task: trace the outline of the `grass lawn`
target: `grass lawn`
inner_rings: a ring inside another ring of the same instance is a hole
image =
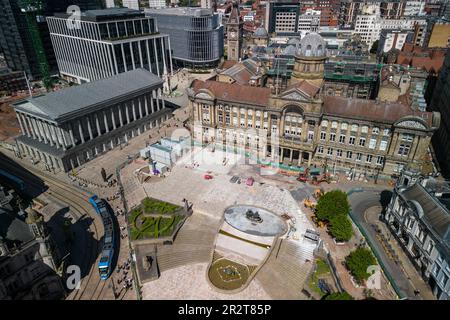
[[[157,200],[147,198],[142,201],[142,205],[131,212],[129,218],[129,222],[131,229],[131,240],[135,240],[149,238],[158,238],[172,235],[178,223],[186,217],[176,213],[181,207]],[[164,216],[149,217],[144,215],[144,212],[154,214],[167,214],[171,215],[170,217]]]
[[[328,276],[331,272],[330,268],[326,262],[320,259],[316,259],[316,269],[312,275],[309,282],[309,287],[317,293],[322,297],[328,293],[324,292],[319,288],[318,283],[319,278],[321,278],[325,276]]]
[[[145,213],[150,214],[172,214],[181,209],[181,207],[176,205],[171,204],[166,202],[150,198],[145,198],[142,202],[142,209],[143,207]]]

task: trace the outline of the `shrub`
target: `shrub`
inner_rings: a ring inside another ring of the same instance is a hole
[[[366,280],[371,276],[367,272],[367,268],[372,265],[376,265],[377,263],[375,258],[370,250],[366,248],[360,247],[350,253],[346,258],[346,263],[347,267],[355,279],[359,284],[363,284],[365,280]]]

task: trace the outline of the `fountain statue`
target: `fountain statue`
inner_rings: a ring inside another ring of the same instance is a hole
[[[253,211],[249,209],[246,213],[246,218],[252,222],[258,223],[262,223],[263,219],[262,219],[257,211],[253,212]]]

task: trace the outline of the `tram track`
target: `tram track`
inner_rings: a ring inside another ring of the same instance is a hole
[[[52,197],[68,207],[72,216],[77,221],[81,221],[86,224],[82,217],[91,217],[92,223],[88,226],[86,225],[87,230],[91,232],[93,239],[89,243],[88,258],[83,260],[82,272],[88,276],[81,280],[81,285],[80,289],[72,291],[66,298],[72,300],[90,300],[100,298],[105,286],[106,281],[101,280],[96,268],[98,258],[101,251],[101,240],[103,236],[103,227],[87,199],[89,197],[86,193],[64,183],[23,163],[20,164],[29,171],[28,173],[17,169],[15,162],[7,158],[6,162],[10,164],[9,169],[18,176],[26,178],[28,176],[34,175],[42,179],[49,188],[46,192],[49,197]],[[31,185],[42,187],[30,179],[26,182]]]

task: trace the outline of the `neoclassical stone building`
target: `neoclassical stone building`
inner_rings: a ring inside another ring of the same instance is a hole
[[[254,87],[210,81],[195,80],[188,92],[193,112],[192,116],[195,124],[193,135],[197,141],[208,142],[213,141],[243,147],[255,153],[262,159],[270,159],[293,165],[324,165],[349,168],[366,172],[377,172],[388,175],[399,173],[404,166],[411,162],[421,163],[427,153],[431,137],[440,124],[440,114],[415,110],[404,104],[361,99],[324,96],[320,96],[320,87],[305,79],[293,84],[277,96],[268,88]]]
[[[384,220],[426,282],[428,282],[436,297],[441,300],[450,300],[450,186],[448,182],[429,178],[424,179],[417,170],[407,167],[403,172],[395,188],[390,202],[385,211]]]
[[[155,75],[143,69],[136,69],[109,78],[95,81],[19,102],[13,105],[20,125],[22,134],[16,141],[21,154],[32,159],[34,163],[43,162],[48,170],[62,171],[69,171],[118,146],[126,143],[132,138],[158,125],[169,118],[173,111],[162,97],[163,81]]]

